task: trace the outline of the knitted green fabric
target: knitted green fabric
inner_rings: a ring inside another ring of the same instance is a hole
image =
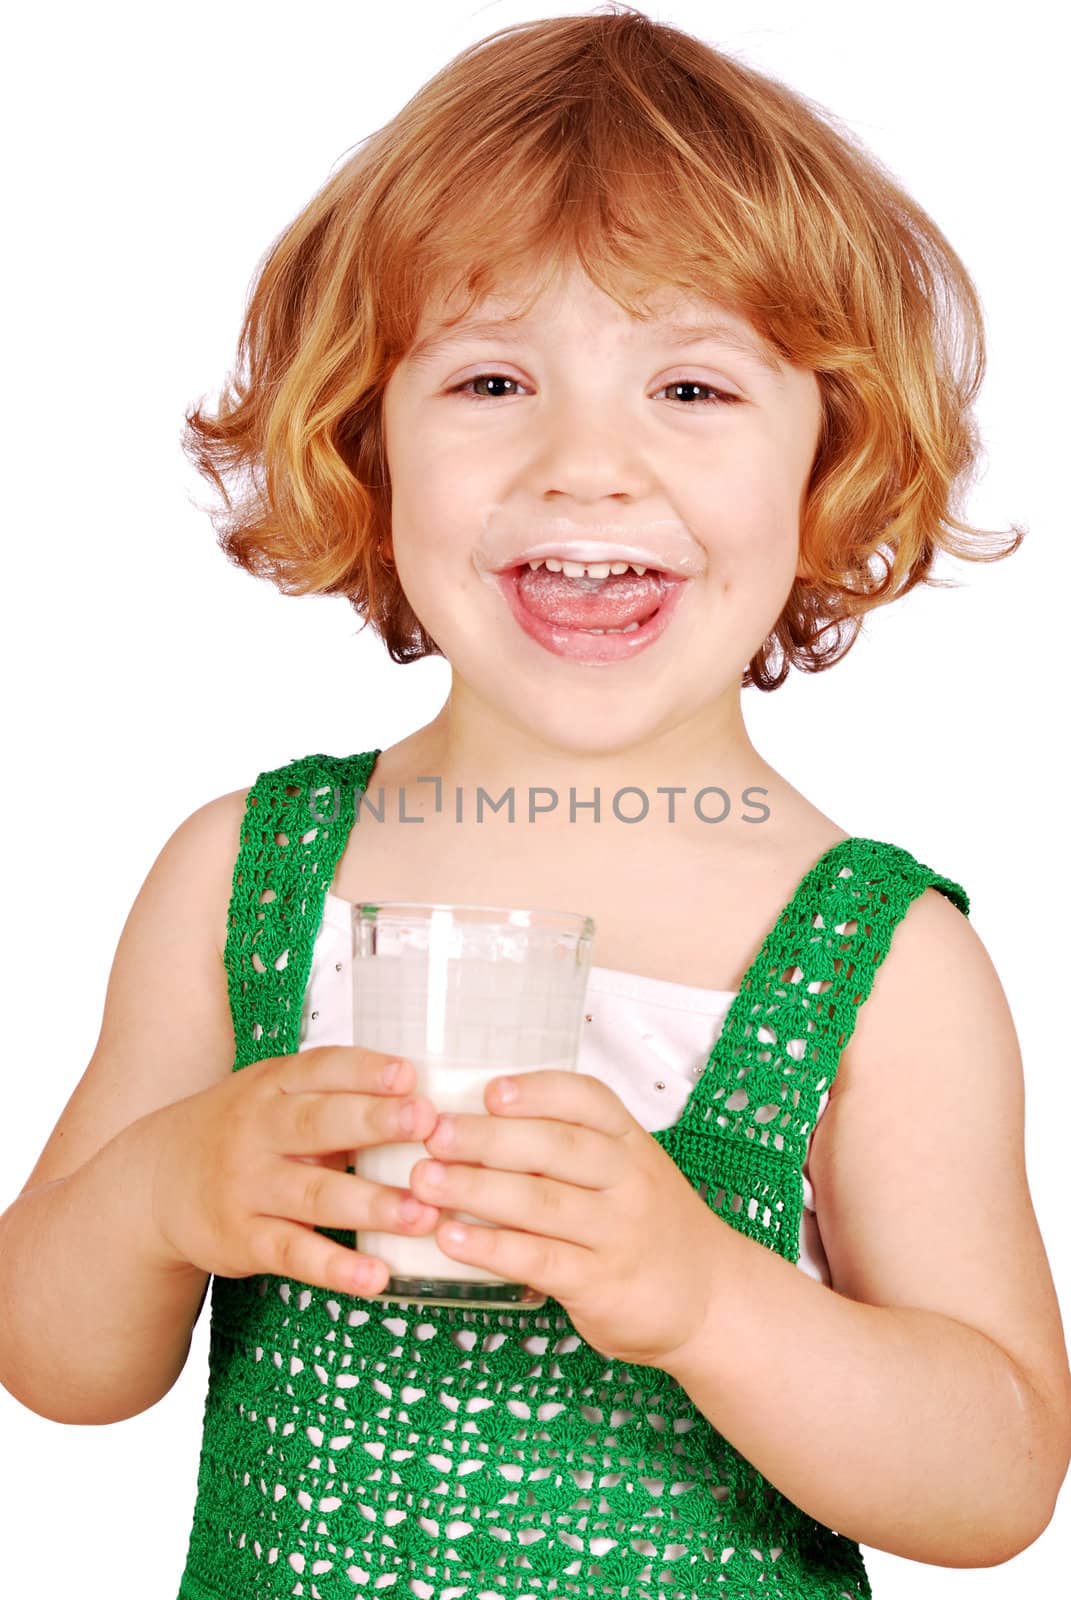
[[[209,1373],[195,1511],[179,1600],[350,1600],[364,1590],[430,1599],[557,1595],[642,1600],[864,1600],[872,1594],[859,1545],[818,1523],[784,1496],[711,1425],[679,1384],[662,1370],[607,1358],[579,1339],[564,1308],[552,1298],[537,1310],[375,1303],[272,1276],[213,1277]],[[896,845],[852,836],[829,849],[803,878],[748,970],[679,1122],[652,1133],[710,1207],[731,1227],[796,1262],[807,1137],[897,924],[917,896],[932,885],[969,915],[967,893]],[[235,1067],[297,1051],[303,1002],[324,900],[379,750],[344,758],[315,754],[259,776],[250,793],[234,876],[225,959],[237,1045]],[[792,1372],[769,1374],[771,1383],[807,1382],[808,1351]],[[748,1351],[725,1350],[726,1382]],[[324,1228],[323,1234],[353,1245],[354,1234]]]

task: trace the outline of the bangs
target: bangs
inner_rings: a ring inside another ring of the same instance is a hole
[[[449,306],[448,327],[488,301],[509,301],[521,317],[573,262],[622,309],[639,320],[651,315],[651,296],[662,293],[699,296],[747,320],[779,357],[802,366],[851,364],[857,348],[848,320],[829,317],[829,308],[852,298],[850,237],[859,237],[859,221],[838,213],[828,195],[843,182],[844,150],[838,148],[838,173],[824,172],[823,140],[801,136],[798,108],[783,126],[766,98],[747,93],[748,75],[721,57],[714,72],[727,80],[711,98],[711,58],[704,46],[699,76],[687,69],[688,36],[665,30],[602,54],[589,37],[567,62],[556,61],[552,92],[547,72],[531,71],[493,41],[513,36],[506,30],[467,55],[468,74],[451,97],[448,163],[430,140],[407,170],[406,185],[420,203],[400,209],[367,257],[366,284],[375,318],[392,361],[404,356],[426,307]]]

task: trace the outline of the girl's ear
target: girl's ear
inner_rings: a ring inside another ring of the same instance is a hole
[[[389,567],[394,567],[395,563],[390,546],[391,542],[389,536],[385,536],[379,540],[379,551],[380,557],[384,564]]]

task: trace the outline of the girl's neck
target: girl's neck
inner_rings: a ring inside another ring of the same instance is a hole
[[[371,784],[398,791],[404,788],[411,810],[438,791],[452,809],[456,793],[475,806],[478,792],[496,798],[512,790],[517,804],[528,808],[531,793],[541,819],[551,824],[569,817],[571,802],[578,817],[595,815],[589,803],[599,796],[601,817],[614,821],[614,796],[620,796],[620,810],[628,818],[642,812],[645,803],[666,813],[672,800],[678,813],[692,815],[697,804],[716,814],[722,790],[736,809],[745,790],[757,790],[754,805],[761,805],[762,794],[784,783],[752,745],[741,717],[723,715],[628,746],[597,751],[567,747],[507,726],[452,715],[449,701],[432,721],[381,754]]]

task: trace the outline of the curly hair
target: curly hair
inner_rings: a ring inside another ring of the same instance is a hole
[[[364,140],[267,250],[256,270],[234,361],[215,410],[188,409],[182,448],[224,499],[212,523],[228,560],[291,594],[345,594],[399,663],[442,652],[411,609],[389,557],[390,491],[380,399],[392,372],[412,344],[424,308],[434,296],[468,290],[468,306],[533,268],[579,261],[593,282],[635,316],[630,292],[661,285],[710,298],[745,316],[785,361],[815,372],[822,400],[821,434],[800,512],[801,568],[775,626],[744,672],[741,685],[776,690],[794,665],[811,673],[833,666],[855,643],[865,614],[921,584],[951,586],[931,573],[939,550],[970,561],[997,561],[1017,550],[1027,530],[1012,527],[1010,543],[958,519],[982,454],[972,407],[986,368],[982,306],[968,271],[940,230],[873,155],[824,108],[687,33],[617,5],[605,10],[507,26],[459,53],[384,126]]]

